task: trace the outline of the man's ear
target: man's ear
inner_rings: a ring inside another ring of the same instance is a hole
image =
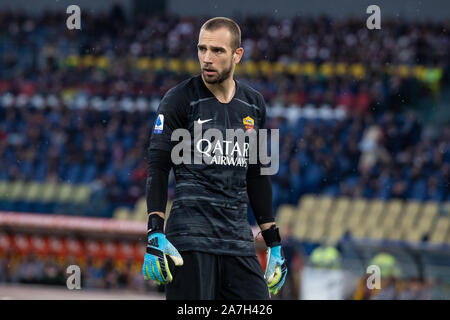
[[[245,50],[241,47],[235,50],[233,59],[235,64],[238,64],[242,58],[244,51]]]

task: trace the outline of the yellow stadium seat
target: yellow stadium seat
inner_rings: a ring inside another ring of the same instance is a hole
[[[348,216],[345,222],[345,225],[350,229],[348,230],[355,231],[354,227],[360,228],[365,225],[367,204],[367,200],[359,198],[352,201],[352,203],[350,207]]]
[[[74,67],[78,66],[80,58],[79,57],[79,56],[74,55],[70,55],[65,59],[64,64],[68,66],[69,67]]]
[[[422,65],[418,65],[414,67],[413,72],[414,75],[417,79],[422,80],[423,80],[425,72],[425,67]]]
[[[402,237],[400,230],[397,226],[393,225],[390,226],[384,225],[382,227],[385,233],[385,237],[386,239],[395,240],[400,240]]]
[[[356,63],[350,66],[350,72],[353,77],[360,79],[365,77],[365,69],[363,65],[358,63]]]
[[[42,202],[56,202],[56,199],[58,191],[59,185],[55,182],[48,182],[43,184],[42,199],[41,197]]]
[[[280,206],[277,212],[276,219],[277,226],[279,227],[281,232],[285,232],[292,224],[294,217],[296,208],[294,206],[290,205],[283,205],[281,206]]]
[[[365,214],[367,209],[368,203],[369,202],[365,199],[360,198],[352,201],[351,210],[354,214],[356,212],[360,213],[360,212]]]
[[[421,241],[424,234],[420,230],[414,229],[410,230],[405,230],[404,233],[404,240],[406,240],[412,242],[419,242]]]
[[[113,218],[119,220],[129,220],[130,218],[130,209],[126,207],[120,207],[116,209],[113,214]]]
[[[303,65],[303,74],[310,76],[311,76],[315,75],[317,71],[316,69],[316,65],[314,63],[308,62],[304,64]]]
[[[236,76],[240,76],[239,77],[243,75],[244,71],[243,69],[244,69],[242,64],[237,64],[235,67],[235,72]]]
[[[354,230],[351,228],[355,227],[358,227],[365,226],[364,220],[364,213],[362,212],[352,212],[349,216],[347,221],[343,224],[351,230]]]
[[[322,75],[327,78],[334,74],[334,65],[328,62],[325,62],[320,65],[319,70]]]
[[[430,238],[430,242],[436,244],[440,243],[444,243],[446,240],[450,223],[450,221],[448,217],[444,216],[440,217],[439,217],[437,221],[433,231]]]
[[[325,229],[323,225],[317,224],[313,224],[311,228],[307,234],[307,239],[314,242],[320,242],[326,239],[325,238],[324,236],[325,234]]]
[[[92,55],[84,55],[81,59],[83,66],[87,67],[91,67],[94,66],[95,62],[94,56]]]
[[[178,59],[169,59],[167,63],[167,67],[169,71],[175,72],[178,73],[180,72],[182,67],[181,66],[181,61]]]
[[[352,237],[360,239],[362,238],[366,238],[367,237],[367,233],[368,231],[364,225],[357,226],[356,224],[356,226],[352,226],[350,232],[351,230]]]
[[[285,69],[285,65],[283,63],[279,62],[276,62],[272,64],[272,68],[274,73],[284,73]]]
[[[295,211],[295,220],[302,221],[302,222],[306,223],[310,220],[314,213],[313,211],[299,208],[298,206]]]
[[[382,220],[382,224],[386,230],[390,230],[396,227],[398,220],[399,222],[399,217],[401,213],[403,205],[402,201],[397,199],[393,199],[388,202],[385,209],[385,214]]]
[[[337,212],[347,212],[349,209],[351,204],[351,200],[347,197],[340,197],[335,200],[334,209]]]
[[[402,240],[404,237],[403,232],[399,229],[395,227],[391,227],[393,228],[385,228],[385,238],[389,239],[390,240]]]
[[[30,182],[32,183],[28,183],[27,189],[24,196],[24,200],[28,202],[37,202],[40,200],[42,193],[43,189],[42,188],[42,184],[37,182]]]
[[[315,213],[310,210],[304,209],[303,208],[303,211],[301,207],[296,207],[293,223],[293,235],[300,240],[302,240],[306,239],[307,233],[310,228],[311,223],[311,219],[310,217]]]
[[[432,218],[430,219],[434,219],[438,213],[439,211],[439,204],[436,202],[429,201],[424,204],[422,210],[422,216]]]
[[[21,200],[24,196],[24,191],[26,187],[26,183],[25,182],[20,180],[16,180],[9,184],[8,189],[9,187],[8,197],[7,195],[7,200],[12,201],[17,201]]]
[[[348,231],[352,233],[353,234],[356,232],[354,231],[360,230],[358,231],[359,233],[361,229],[363,230],[367,229],[366,228],[365,224],[359,223],[354,222],[356,223],[351,223],[345,226],[346,231]]]
[[[368,208],[368,214],[366,220],[366,225],[371,227],[372,229],[376,226],[381,229],[381,224],[382,218],[385,212],[384,210],[385,206],[385,202],[380,200],[374,200],[369,203]]]
[[[386,205],[385,201],[381,200],[372,200],[369,204],[369,209],[368,209],[371,214],[374,213],[379,213],[384,212],[385,206]]]
[[[272,67],[270,63],[268,61],[262,60],[263,61],[259,61],[259,70],[262,74],[267,75],[271,74],[272,72]]]
[[[148,70],[151,66],[151,60],[147,57],[141,57],[143,58],[136,59],[135,62],[135,66],[137,69],[144,70]]]
[[[67,183],[63,183],[58,186],[58,192],[56,200],[61,203],[67,203],[71,202],[73,195],[73,188],[71,184]]]
[[[317,203],[317,198],[315,195],[311,194],[307,195],[304,195],[300,200],[300,204],[299,206],[300,210],[314,210]]]
[[[314,223],[322,225],[325,225],[327,221],[328,215],[327,211],[322,210],[318,210],[310,214],[311,218],[311,219],[313,222]]]
[[[130,218],[135,221],[147,221],[148,219],[148,213],[145,211],[141,211],[143,210],[138,211],[134,210],[130,215]]]
[[[136,221],[147,221],[148,217],[148,215],[146,203],[146,199],[145,197],[141,197],[136,203],[133,211],[131,214],[131,218]]]
[[[381,224],[381,223],[383,212],[375,212],[370,214],[369,214],[366,219],[365,223],[367,226],[374,227],[383,228],[383,226]]]
[[[435,230],[441,230],[446,232],[449,228],[450,222],[450,218],[446,216],[440,216],[437,221],[435,226]]]
[[[242,66],[245,73],[252,76],[257,74],[258,70],[258,68],[257,64],[253,61],[245,61]]]
[[[407,221],[413,225],[418,215],[421,210],[422,205],[420,202],[416,201],[408,201],[405,205],[404,210],[404,214],[403,212],[402,219],[403,221]]]
[[[347,68],[348,68],[347,64],[343,63],[337,63],[335,67],[335,73],[340,76],[345,75],[347,72]]]
[[[438,203],[429,201],[424,204],[423,204],[422,208],[417,218],[417,229],[424,234],[429,233],[438,214],[439,208]]]
[[[330,217],[330,224],[333,225],[340,225],[344,223],[347,212],[343,211],[338,211],[336,212],[331,214]]]
[[[75,185],[77,186],[73,186],[73,195],[72,202],[78,204],[85,204],[89,202],[91,195],[91,189],[86,185]]]
[[[346,230],[344,228],[342,225],[333,225],[327,230],[326,239],[327,240],[331,242],[335,242],[339,240],[344,234]]]
[[[302,72],[302,68],[300,63],[296,62],[295,62],[288,64],[287,68],[287,72],[292,75],[298,75]]]
[[[434,220],[434,216],[433,218],[425,216],[422,216],[418,223],[417,229],[422,232],[425,233],[429,233],[433,224]]]
[[[391,199],[387,204],[387,209],[389,213],[395,212],[396,213],[400,213],[403,208],[404,203],[403,202],[402,200],[398,199]]]
[[[429,240],[430,243],[435,244],[441,244],[446,242],[446,233],[444,232],[438,231],[434,231],[436,232],[433,232]]]
[[[9,183],[6,181],[0,181],[0,200],[7,199],[9,191]]]
[[[368,226],[367,229],[366,236],[369,238],[376,240],[381,240],[385,238],[385,230],[378,226],[374,225],[372,226]]]
[[[161,71],[165,66],[165,60],[162,58],[156,58],[152,60],[153,67],[155,71]]]
[[[348,197],[340,197],[335,200],[331,210],[330,213],[330,222],[333,226],[338,224],[344,226],[345,224],[348,219],[350,204],[351,203]]]
[[[198,63],[199,62],[193,59],[190,59],[185,61],[185,68],[188,72],[188,73],[192,75],[198,72],[199,68]]]
[[[309,227],[311,224],[311,219],[309,219],[308,214],[307,212],[298,212],[300,213],[296,215],[293,222],[293,231],[294,233],[298,233],[304,235],[304,228],[309,228]]]
[[[400,64],[402,65],[397,66],[397,74],[402,78],[410,76],[411,71],[408,65]]]
[[[309,228],[307,224],[301,223],[298,221],[296,221],[294,225],[293,236],[299,240],[303,240],[306,239],[307,232]]]
[[[334,197],[328,196],[321,196],[317,198],[317,204],[318,210],[322,210],[328,213],[332,209],[334,202]]]
[[[103,56],[99,56],[96,61],[96,65],[97,67],[102,69],[106,69],[110,66],[110,62],[108,58],[109,57]]]

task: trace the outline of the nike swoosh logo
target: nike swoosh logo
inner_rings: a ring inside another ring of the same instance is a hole
[[[200,121],[200,117],[197,121],[198,124],[202,124],[212,120],[213,119],[201,120]]]

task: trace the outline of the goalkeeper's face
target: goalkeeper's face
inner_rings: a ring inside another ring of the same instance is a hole
[[[198,57],[204,81],[211,84],[220,84],[225,80],[233,76],[234,72],[235,66],[241,59],[243,52],[242,48],[233,49],[231,46],[231,34],[229,30],[225,28],[220,28],[216,30],[207,30],[201,29],[199,36],[198,49]]]

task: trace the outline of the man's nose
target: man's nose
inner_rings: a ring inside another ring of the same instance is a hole
[[[212,63],[212,58],[211,51],[207,50],[205,54],[204,55],[203,59],[205,63]]]

